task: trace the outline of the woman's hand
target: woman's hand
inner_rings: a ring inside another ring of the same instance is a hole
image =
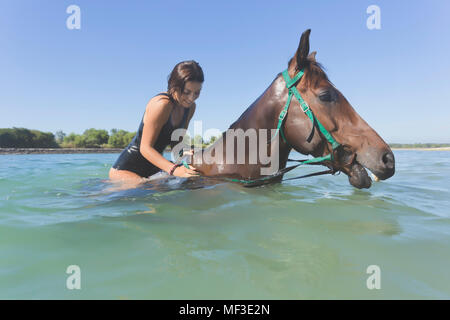
[[[183,156],[190,155],[188,156],[192,156],[194,154],[194,150],[192,149],[188,151],[184,151],[183,154]]]
[[[175,169],[173,173],[173,176],[182,177],[193,177],[198,176],[201,174],[197,171],[198,170],[190,165],[189,164],[189,169],[183,166],[180,166]]]

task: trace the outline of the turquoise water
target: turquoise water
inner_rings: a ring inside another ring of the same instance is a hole
[[[371,189],[362,191],[352,188],[344,175],[317,177],[251,189],[225,183],[198,188],[198,184],[176,178],[160,180],[137,189],[116,191],[104,179],[118,154],[38,155],[0,155],[0,298],[5,299],[248,299],[349,299],[417,299],[450,299],[450,190],[450,151],[395,151],[397,171],[395,176],[387,181],[375,183]],[[69,290],[66,286],[68,265],[78,265],[81,271],[81,290]],[[374,264],[380,267],[381,289],[368,290],[366,268]],[[312,170],[298,168],[285,177],[291,177]]]

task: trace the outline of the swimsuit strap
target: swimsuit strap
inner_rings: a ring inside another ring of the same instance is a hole
[[[187,116],[189,112],[190,108],[185,108],[182,119],[179,125],[179,127],[183,127],[185,124],[187,120]],[[159,93],[154,96],[154,97],[159,96],[161,95],[166,96],[172,101],[174,101],[172,97],[168,94],[163,92],[164,93]],[[169,117],[168,124],[172,127],[174,128],[174,126],[172,126],[172,122],[170,121],[172,114]]]

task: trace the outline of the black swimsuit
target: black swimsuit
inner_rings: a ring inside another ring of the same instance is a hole
[[[148,177],[160,171],[161,169],[157,167],[144,158],[140,152],[140,147],[144,124],[142,117],[142,119],[139,128],[135,136],[128,146],[124,149],[112,167],[119,170],[127,170],[135,173],[142,177]],[[171,136],[173,131],[179,128],[184,128],[189,110],[189,108],[185,108],[182,120],[177,126],[173,126],[171,122],[172,113],[169,118],[162,128],[160,133],[153,147],[157,151],[162,154],[164,150],[171,142]],[[171,98],[167,93],[161,93],[157,95],[163,95]]]

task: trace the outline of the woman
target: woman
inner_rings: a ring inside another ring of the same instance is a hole
[[[131,142],[122,152],[110,170],[109,175],[110,179],[115,181],[120,180],[139,183],[148,177],[162,170],[179,177],[189,177],[199,175],[194,167],[189,165],[189,169],[183,166],[176,165],[163,157],[162,152],[169,144],[174,145],[179,141],[171,141],[172,132],[179,128],[187,128],[196,108],[195,101],[199,96],[204,78],[203,72],[199,64],[194,61],[184,61],[177,64],[172,71],[168,80],[168,90],[153,97],[148,104],[136,135]]]

